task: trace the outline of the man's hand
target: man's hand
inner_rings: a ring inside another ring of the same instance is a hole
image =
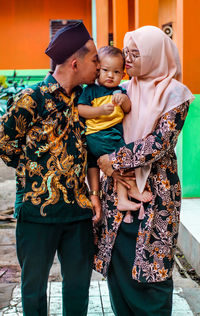
[[[100,106],[100,107],[101,114],[99,115],[107,115],[111,114],[114,110],[115,105],[111,103],[107,103],[109,104],[104,104]]]
[[[97,160],[97,162],[99,167],[102,171],[103,172],[108,176],[112,176],[112,175],[114,171],[114,169],[112,167],[111,161],[109,159],[109,155],[107,154],[103,155]]]
[[[93,214],[94,214],[93,218],[93,222],[95,225],[100,221],[102,216],[102,212],[101,203],[99,197],[94,195],[90,195],[90,199],[92,203],[93,209]]]

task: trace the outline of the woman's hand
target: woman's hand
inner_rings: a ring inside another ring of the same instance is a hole
[[[108,176],[112,176],[114,180],[114,187],[116,190],[116,182],[118,181],[124,185],[127,189],[130,189],[130,186],[127,181],[136,179],[135,178],[135,171],[133,170],[126,170],[128,171],[120,170],[114,170],[112,167],[111,161],[109,159],[109,155],[107,154],[100,157],[97,162],[100,169]]]
[[[119,182],[124,185],[127,189],[130,189],[130,183],[129,185],[128,181],[133,180],[135,180],[135,171],[133,170],[124,171],[120,170],[119,172],[119,170],[115,170],[112,175],[112,176],[114,180],[114,187],[115,191],[117,188],[116,184],[118,183],[116,182]]]
[[[103,172],[108,176],[112,176],[112,175],[114,171],[114,169],[112,167],[111,161],[109,160],[109,156],[110,155],[106,154],[102,156],[97,160],[97,162],[99,167],[102,171]]]

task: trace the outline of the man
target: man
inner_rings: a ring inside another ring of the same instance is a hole
[[[29,316],[47,316],[47,302],[46,291],[49,272],[53,262],[56,251],[61,264],[63,300],[63,315],[80,316],[87,314],[89,284],[92,270],[93,256],[92,207],[85,183],[85,179],[87,163],[87,155],[84,136],[84,125],[79,119],[76,101],[81,91],[80,84],[94,82],[98,69],[98,58],[95,46],[83,22],[68,24],[57,32],[47,48],[46,53],[56,65],[53,75],[49,74],[44,81],[23,91],[15,97],[14,101],[9,103],[9,112],[0,120],[0,157],[10,166],[17,167],[17,189],[15,209],[15,216],[17,220],[16,236],[17,244],[17,254],[22,270],[22,302],[24,315]],[[95,221],[100,219],[100,206],[93,197],[93,207],[96,214]],[[99,189],[92,186],[93,190]]]

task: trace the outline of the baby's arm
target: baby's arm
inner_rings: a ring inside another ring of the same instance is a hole
[[[88,119],[92,119],[98,117],[102,115],[107,115],[111,114],[114,110],[114,104],[108,103],[109,104],[104,104],[99,107],[93,107],[89,105],[81,104],[78,105],[78,109],[79,115],[83,117],[84,118]]]
[[[123,113],[127,113],[130,112],[131,108],[131,102],[129,98],[126,94],[122,93],[118,92],[120,93],[115,93],[112,97],[112,101],[114,105],[120,105],[122,109],[125,112]]]

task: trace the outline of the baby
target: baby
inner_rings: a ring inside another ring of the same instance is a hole
[[[121,50],[115,47],[110,46],[106,46],[99,49],[98,53],[100,64],[100,71],[98,79],[98,84],[92,84],[85,87],[79,99],[78,104],[79,115],[86,119],[86,137],[89,151],[96,157],[98,158],[103,155],[111,153],[126,145],[123,139],[123,130],[122,121],[125,113],[129,112],[131,108],[131,104],[130,100],[126,94],[126,90],[119,86],[121,81],[124,76],[124,71],[125,61]],[[141,194],[138,190],[135,180],[128,181],[130,187],[130,191],[118,181],[117,185],[118,203],[117,208],[121,211],[127,211],[124,221],[128,223],[132,222],[132,216],[130,211],[134,211],[139,209],[141,205],[140,203],[136,203],[128,199],[129,196],[143,202],[148,202],[153,198],[150,192],[146,190]]]

